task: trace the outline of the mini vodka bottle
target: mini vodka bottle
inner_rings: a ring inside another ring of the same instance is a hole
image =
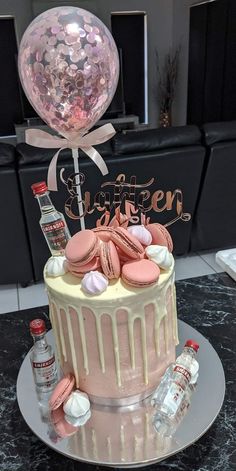
[[[57,374],[57,370],[54,353],[51,346],[47,344],[45,322],[41,319],[35,319],[30,322],[30,331],[34,341],[34,344],[31,350],[30,355],[31,362],[36,389],[40,393],[46,393],[53,389],[58,380]]]
[[[156,430],[164,435],[169,436],[173,434],[187,412],[190,404],[192,394],[195,389],[198,376],[199,365],[195,358],[199,345],[193,340],[187,340],[182,353],[176,360],[176,362],[168,367],[159,385],[152,398],[152,404],[156,410],[153,420],[153,424]]]
[[[71,237],[65,220],[63,214],[57,211],[53,205],[50,198],[49,193],[47,186],[45,182],[38,182],[31,186],[33,193],[37,199],[40,207],[41,213],[40,225],[52,255],[55,256],[64,254],[64,251],[67,243],[70,238]]]

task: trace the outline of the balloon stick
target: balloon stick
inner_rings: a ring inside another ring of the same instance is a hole
[[[81,230],[84,230],[85,228],[85,222],[83,214],[83,206],[82,197],[80,180],[79,169],[79,156],[78,149],[72,149],[72,155],[74,163],[74,170],[76,175],[75,178],[76,183],[77,201],[79,211],[80,221]]]

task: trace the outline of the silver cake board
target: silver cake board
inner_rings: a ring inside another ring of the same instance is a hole
[[[138,467],[156,463],[177,453],[197,441],[209,428],[217,417],[223,403],[225,392],[225,379],[222,364],[216,352],[207,339],[196,330],[184,322],[179,320],[178,323],[180,342],[177,348],[177,355],[182,351],[186,339],[191,338],[195,339],[200,345],[198,356],[200,371],[197,389],[193,395],[190,408],[174,435],[170,438],[163,438],[155,432],[152,421],[154,411],[150,403],[150,398],[133,406],[123,407],[108,407],[91,404],[91,417],[84,426],[79,427],[69,436],[62,438],[58,436],[48,417],[47,398],[40,401],[36,393],[30,362],[30,354],[27,354],[21,366],[17,381],[17,397],[20,410],[27,424],[37,437],[54,450],[72,459],[96,465],[103,465],[115,467]],[[48,342],[54,345],[52,330],[47,333]]]

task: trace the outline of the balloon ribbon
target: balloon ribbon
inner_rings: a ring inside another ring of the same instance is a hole
[[[116,132],[113,126],[109,123],[102,126],[86,135],[80,136],[74,139],[70,139],[54,136],[46,132],[39,129],[29,129],[25,131],[26,143],[33,146],[41,148],[50,148],[59,149],[53,157],[49,165],[48,172],[48,189],[51,191],[58,191],[56,170],[58,157],[62,149],[69,148],[73,150],[80,148],[97,166],[103,175],[107,175],[108,171],[106,164],[99,152],[92,146],[105,142],[115,135]]]

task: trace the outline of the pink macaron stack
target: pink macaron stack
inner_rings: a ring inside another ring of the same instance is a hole
[[[120,226],[114,227],[108,226],[103,226],[97,227],[92,230],[84,230],[76,234],[68,241],[65,253],[68,269],[72,274],[82,279],[87,272],[101,272],[108,279],[117,279],[121,276],[122,279],[126,284],[137,287],[145,287],[154,284],[158,279],[160,274],[160,270],[157,264],[147,258],[145,251],[146,246],[152,244],[166,247],[170,253],[173,249],[173,245],[171,237],[166,228],[160,224],[149,224],[145,227],[143,226],[132,226],[126,229]],[[136,230],[131,230],[132,227]]]
[[[71,238],[67,244],[65,254],[67,261],[67,267],[70,272],[76,276],[82,277],[90,271],[94,271],[100,268],[101,266],[99,255],[99,239],[93,231],[89,230],[84,230],[77,233]]]

